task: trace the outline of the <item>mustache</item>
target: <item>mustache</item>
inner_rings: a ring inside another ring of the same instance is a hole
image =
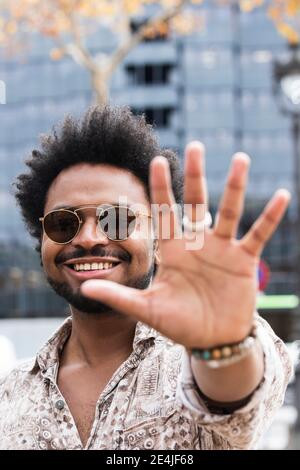
[[[55,260],[56,264],[64,263],[74,258],[93,257],[93,256],[98,257],[112,257],[117,258],[125,262],[131,262],[131,257],[128,252],[123,251],[125,250],[110,249],[100,246],[96,246],[91,250],[87,250],[81,247],[79,247],[67,253],[61,253],[57,256]]]

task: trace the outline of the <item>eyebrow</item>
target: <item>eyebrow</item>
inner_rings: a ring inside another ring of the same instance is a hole
[[[55,206],[52,210],[51,208],[51,212],[53,210],[65,209],[72,210],[76,207],[64,205],[58,205],[60,206]]]
[[[58,210],[62,209],[71,210],[71,211],[83,206],[93,206],[97,207],[105,204],[109,204],[115,206],[116,206],[120,205],[119,201],[115,202],[108,202],[96,204],[86,204],[78,206],[59,205],[54,207],[51,211]],[[127,204],[120,204],[123,206],[129,207],[130,205],[131,204],[125,205]]]

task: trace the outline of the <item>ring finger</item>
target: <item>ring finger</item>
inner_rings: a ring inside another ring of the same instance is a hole
[[[244,153],[236,153],[233,157],[227,180],[226,186],[219,205],[214,227],[215,234],[223,238],[230,238],[235,237],[238,227],[239,221],[243,211],[245,191],[246,187],[249,167],[250,163],[250,159],[248,155]]]

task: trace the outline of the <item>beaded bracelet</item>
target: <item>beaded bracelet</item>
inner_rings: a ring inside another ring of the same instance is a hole
[[[236,363],[245,357],[250,353],[254,346],[258,342],[256,331],[256,327],[253,327],[251,332],[243,341],[236,343],[229,344],[207,349],[192,349],[192,356],[205,362],[208,367],[213,368],[218,368]]]

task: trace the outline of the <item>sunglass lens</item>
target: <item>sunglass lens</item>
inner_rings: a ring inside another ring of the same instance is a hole
[[[47,215],[44,220],[44,229],[48,237],[53,241],[57,243],[66,243],[74,238],[78,230],[79,225],[79,221],[75,213],[64,211],[55,211]]]
[[[102,210],[99,216],[99,224],[102,232],[106,234],[109,239],[114,240],[124,240],[128,238],[133,232],[135,228],[136,217],[133,211],[126,207],[110,206]]]

